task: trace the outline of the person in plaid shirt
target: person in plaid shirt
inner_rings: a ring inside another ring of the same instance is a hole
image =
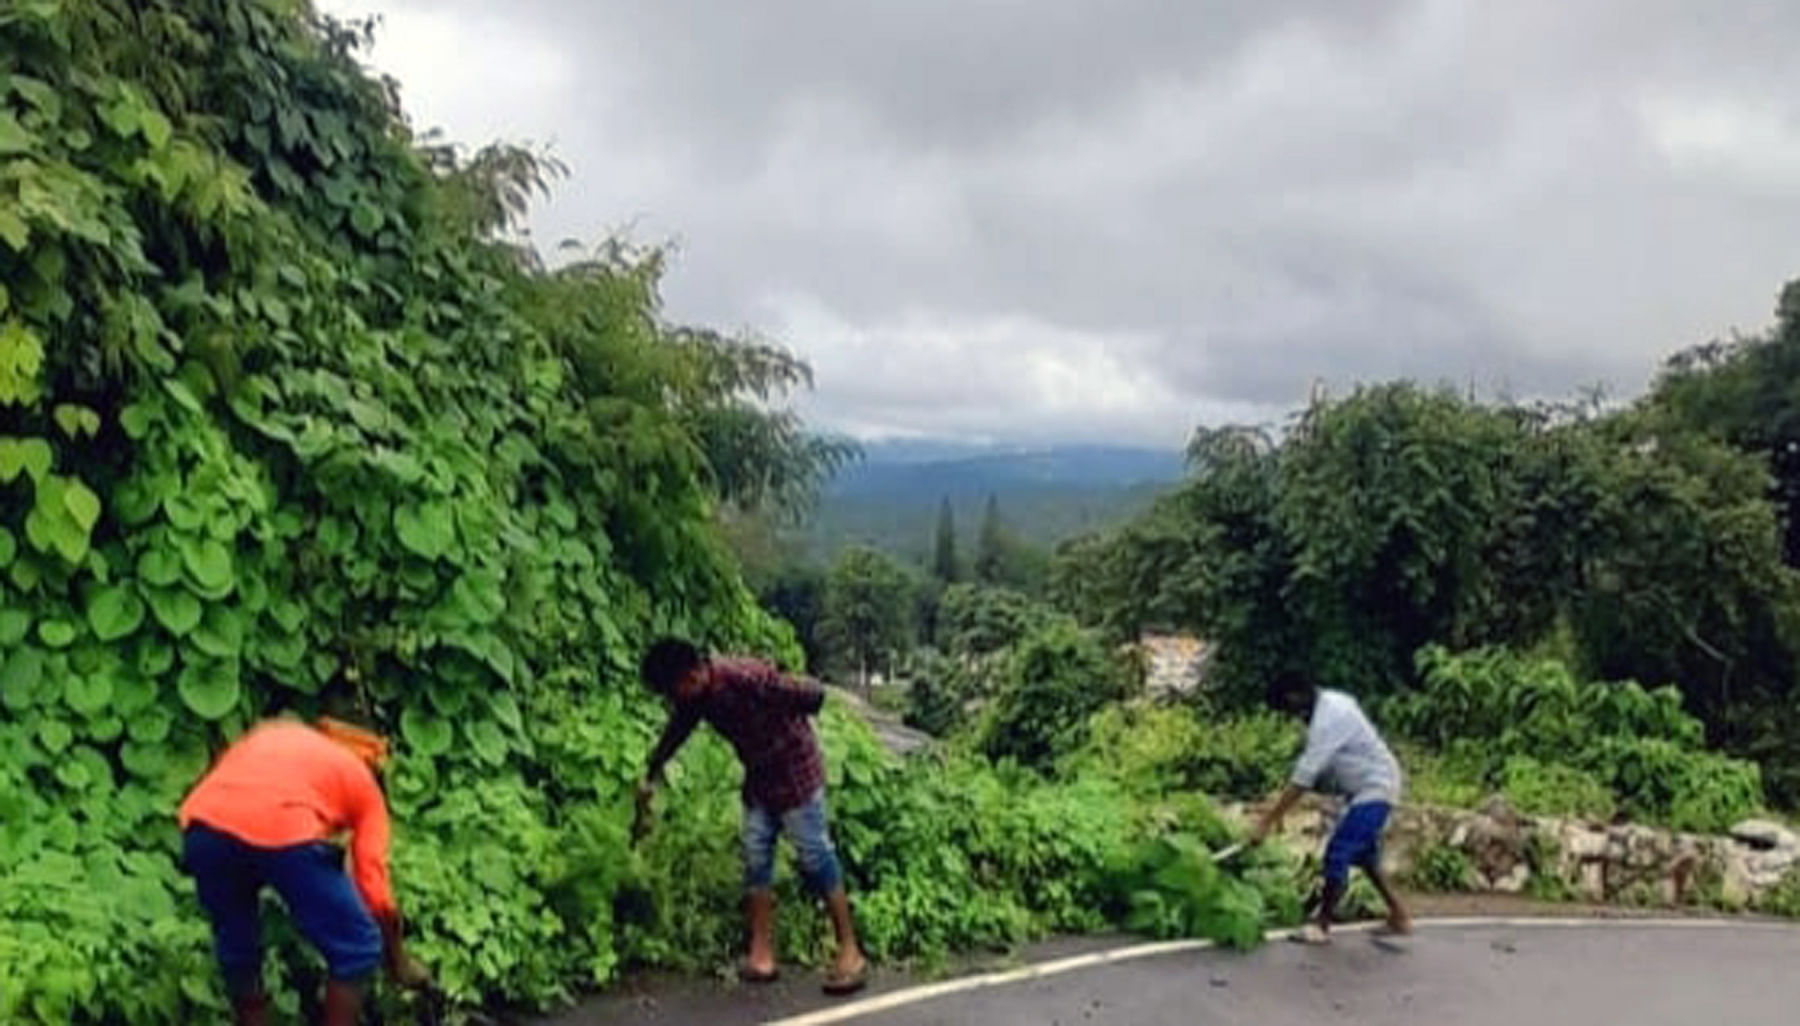
[[[633,835],[643,834],[664,767],[703,720],[732,745],[744,769],[742,844],[749,936],[748,957],[739,974],[748,982],[769,982],[778,978],[774,941],[773,871],[776,840],[784,831],[795,848],[806,885],[825,902],[836,933],[838,951],[824,988],[831,995],[853,994],[866,984],[867,963],[857,940],[842,871],[827,825],[824,797],[825,771],[821,750],[810,720],[823,707],[824,689],[814,681],[792,678],[764,661],[746,658],[707,657],[686,640],[663,639],[650,646],[640,670],[646,685],[672,703],[672,717],[651,754],[647,771],[637,790],[638,816]]]

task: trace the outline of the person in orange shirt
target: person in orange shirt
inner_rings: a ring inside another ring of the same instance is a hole
[[[259,894],[266,885],[278,893],[302,935],[324,955],[329,973],[323,1012],[325,1026],[353,1026],[369,979],[381,964],[402,986],[424,986],[430,977],[405,951],[387,866],[390,823],[375,771],[387,754],[385,742],[375,734],[336,720],[322,719],[315,728],[295,721],[269,721],[255,727],[230,746],[179,807],[184,869],[195,878],[199,900],[211,922],[216,956],[224,974],[237,1023],[252,1026],[268,1023],[268,1001],[263,987]],[[342,853],[330,840],[349,830],[351,873],[346,873]]]

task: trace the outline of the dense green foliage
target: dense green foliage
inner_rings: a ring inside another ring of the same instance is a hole
[[[1125,696],[1129,685],[1118,663],[1111,659],[1095,637],[1070,623],[1054,623],[1023,638],[1010,652],[1002,686],[979,727],[980,749],[992,759],[1015,759],[1024,765],[1043,769],[1083,742],[1090,717],[1104,706]]]
[[[1704,750],[1702,724],[1682,708],[1681,696],[1672,686],[1649,692],[1632,682],[1580,682],[1558,661],[1490,650],[1454,655],[1436,647],[1421,651],[1422,686],[1385,702],[1379,714],[1393,730],[1437,749],[1465,780],[1505,794],[1525,812],[1605,818],[1616,808],[1637,819],[1689,830],[1721,831],[1755,811],[1763,797],[1757,766]]]
[[[846,452],[761,401],[807,381],[804,365],[777,348],[667,324],[658,311],[659,254],[614,245],[553,271],[504,238],[553,165],[524,150],[420,147],[399,117],[391,84],[370,81],[354,63],[361,34],[315,18],[302,0],[28,0],[0,15],[0,540],[0,986],[0,1018],[10,1022],[192,1023],[221,1013],[203,921],[176,866],[175,806],[215,752],[260,716],[353,701],[397,739],[388,786],[397,825],[393,873],[417,951],[456,1000],[542,1005],[636,965],[718,966],[739,942],[733,757],[723,743],[703,737],[672,767],[666,819],[644,845],[628,846],[626,796],[662,714],[633,678],[641,644],[662,631],[802,662],[792,633],[753,603],[720,528],[790,511]],[[871,951],[883,957],[939,957],[949,948],[1103,924],[1120,858],[1146,839],[1190,828],[1206,803],[1135,792],[1108,774],[1057,782],[965,755],[902,766],[835,708],[825,717],[837,829]],[[1105,650],[1067,624],[1013,640],[995,710],[994,750],[1042,765],[1080,740],[1087,714],[1120,690]],[[800,582],[790,598],[845,640],[845,602],[869,574],[817,587]],[[289,1012],[313,958],[278,928],[270,982]],[[790,957],[816,954],[820,930],[785,932]],[[1243,935],[1244,922],[1213,917],[1191,927]]]
[[[1671,359],[1650,401],[1650,408],[1676,425],[1694,428],[1766,459],[1774,480],[1773,495],[1783,514],[1787,563],[1800,566],[1800,398],[1793,383],[1800,378],[1800,281],[1786,285],[1777,302],[1776,323],[1767,334],[1696,346]]]
[[[1205,707],[1134,704],[1107,707],[1091,720],[1086,744],[1069,757],[1063,772],[1070,776],[1109,772],[1158,790],[1199,793],[1246,801],[1268,797],[1285,782],[1303,742],[1301,726],[1295,721],[1266,713],[1227,715]]]
[[[1757,457],[1680,427],[1651,407],[1600,415],[1590,404],[1561,408],[1486,404],[1397,383],[1311,406],[1279,443],[1253,430],[1202,430],[1191,448],[1193,478],[1146,516],[1113,534],[1065,544],[1051,576],[1057,604],[1122,641],[1149,627],[1189,629],[1218,643],[1213,682],[1233,704],[1253,704],[1270,672],[1288,666],[1368,698],[1404,692],[1421,683],[1414,655],[1429,643],[1462,649],[1491,645],[1554,650],[1581,679],[1653,681],[1677,686],[1680,705],[1699,718],[1709,742],[1762,763],[1772,795],[1785,802],[1800,798],[1800,760],[1793,759],[1800,576],[1784,564],[1780,521],[1768,500],[1769,477]]]
[[[827,577],[820,611],[819,634],[832,658],[832,663],[864,683],[871,672],[888,669],[916,638],[915,613],[919,583],[913,575],[884,554],[870,548],[847,549]]]
[[[526,153],[490,150],[469,160],[413,145],[387,88],[356,70],[351,32],[315,22],[291,0],[37,0],[0,9],[0,562],[0,812],[9,826],[0,840],[0,1019],[196,1022],[220,1007],[201,920],[175,867],[174,807],[214,750],[258,716],[345,696],[370,710],[399,740],[389,791],[400,826],[395,873],[421,949],[453,996],[545,1000],[659,949],[612,918],[609,884],[620,871],[617,797],[634,773],[654,715],[631,676],[638,648],[652,631],[671,630],[796,658],[788,633],[752,604],[712,525],[717,502],[785,502],[834,457],[780,415],[759,421],[755,399],[803,380],[805,368],[770,347],[667,326],[657,313],[657,256],[614,248],[552,273],[495,238],[546,169]],[[690,880],[651,858],[652,879]]]

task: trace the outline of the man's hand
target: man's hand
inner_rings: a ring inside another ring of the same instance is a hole
[[[432,985],[432,977],[428,970],[416,959],[409,954],[402,952],[390,961],[388,968],[389,977],[396,985],[409,990],[424,990]]]
[[[1247,842],[1252,845],[1261,844],[1274,830],[1278,829],[1285,816],[1299,801],[1305,792],[1297,785],[1291,783],[1284,787],[1275,801],[1258,819],[1255,825],[1250,830]]]
[[[432,980],[429,970],[406,952],[403,937],[403,930],[399,914],[395,912],[377,917],[377,922],[383,937],[383,944],[387,974],[394,983],[404,988],[416,990],[430,987]]]

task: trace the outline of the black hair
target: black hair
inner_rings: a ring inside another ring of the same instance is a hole
[[[677,684],[705,660],[698,647],[683,639],[666,637],[654,642],[646,652],[640,665],[640,674],[643,680],[652,690],[664,695],[672,694]]]
[[[1310,711],[1307,707],[1316,693],[1316,686],[1309,677],[1293,669],[1282,669],[1272,676],[1267,686],[1266,697],[1267,704],[1276,711],[1301,715],[1305,715]]]

